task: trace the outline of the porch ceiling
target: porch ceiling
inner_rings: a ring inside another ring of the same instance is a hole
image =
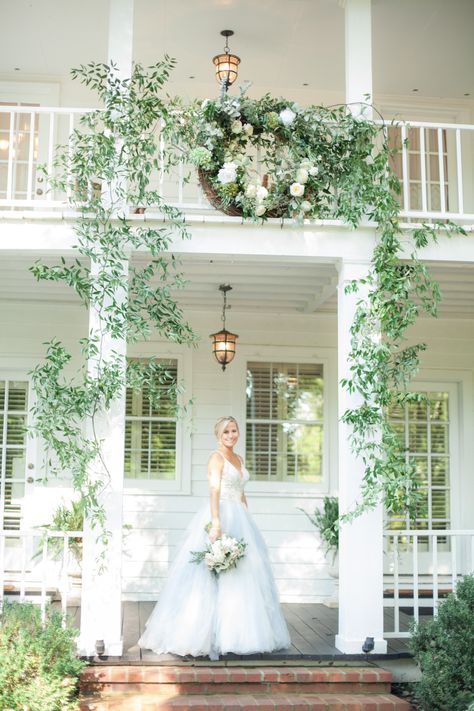
[[[340,101],[344,93],[344,12],[338,0],[232,0],[135,0],[134,37],[134,58],[146,64],[155,62],[166,52],[179,60],[170,91],[187,96],[214,96],[217,92],[211,62],[211,57],[222,49],[223,41],[218,32],[227,27],[236,31],[230,47],[242,58],[240,78],[254,82],[251,93],[281,93],[306,103],[317,101],[322,92]],[[375,95],[408,95],[416,88],[416,96],[462,99],[466,93],[474,94],[472,79],[474,4],[471,0],[374,0],[373,5],[373,58]],[[18,0],[1,4],[0,72],[3,78],[17,81],[64,80],[72,67],[92,60],[105,61],[107,56],[108,3],[91,0],[43,0],[39,2]]]
[[[234,312],[289,313],[337,313],[337,272],[334,264],[307,262],[290,262],[282,260],[233,259],[202,255],[198,257],[184,257],[181,261],[181,271],[186,281],[185,287],[174,294],[185,309],[205,311],[210,309],[219,313],[222,303],[222,295],[218,290],[219,284],[226,283],[234,287],[228,299]],[[79,303],[71,289],[60,283],[50,282],[37,282],[27,268],[42,254],[4,253],[0,264],[0,303],[23,302],[61,303]],[[431,272],[440,285],[443,298],[439,316],[453,318],[474,318],[474,265],[451,263],[431,264]],[[145,262],[141,255],[134,257],[133,265],[138,267]],[[46,263],[57,263],[54,258],[49,257]]]

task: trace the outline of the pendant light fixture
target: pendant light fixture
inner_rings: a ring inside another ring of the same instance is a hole
[[[223,328],[219,331],[210,335],[212,342],[212,350],[218,362],[222,365],[222,369],[225,370],[226,366],[232,361],[235,355],[237,334],[232,333],[226,329],[226,311],[229,307],[227,305],[227,292],[233,288],[229,285],[221,284],[218,289],[223,293],[223,305],[222,316]]]
[[[226,41],[223,53],[216,55],[212,60],[216,68],[216,78],[220,85],[223,93],[227,91],[228,87],[234,83],[238,75],[238,66],[240,63],[240,58],[236,55],[231,54],[228,44],[228,38],[234,35],[233,30],[221,30],[221,35],[225,37]]]

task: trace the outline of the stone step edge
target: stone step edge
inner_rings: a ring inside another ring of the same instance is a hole
[[[123,666],[87,667],[81,672],[80,679],[81,684],[126,683],[157,683],[162,684],[211,683],[253,683],[257,682],[288,683],[362,683],[367,684],[390,683],[392,679],[391,671],[380,668],[353,667],[341,668],[294,667],[288,668],[262,667],[258,668],[232,667],[205,668],[201,667],[190,668],[122,665]]]
[[[80,699],[79,707],[80,711],[118,711],[123,708],[129,711],[151,711],[156,709],[163,711],[188,711],[206,709],[234,711],[244,711],[256,708],[262,711],[314,711],[389,711],[410,711],[411,707],[407,701],[390,694],[373,695],[355,694],[306,694],[295,697],[256,696],[248,695],[221,694],[210,696],[183,696],[165,700],[158,697],[152,698],[139,695],[125,695],[120,699],[110,699],[98,701],[91,699]]]

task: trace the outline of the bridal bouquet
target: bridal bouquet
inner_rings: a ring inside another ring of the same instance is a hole
[[[209,543],[204,551],[191,551],[191,562],[198,563],[204,561],[211,572],[216,575],[236,566],[237,562],[245,555],[245,550],[248,544],[242,539],[238,540],[223,533],[214,543]]]

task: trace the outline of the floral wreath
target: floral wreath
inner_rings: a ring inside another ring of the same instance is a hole
[[[377,186],[386,191],[389,149],[384,128],[361,115],[355,117],[345,105],[334,108],[318,106],[302,107],[294,103],[267,95],[258,100],[249,99],[242,94],[236,97],[225,97],[184,106],[176,99],[174,115],[180,116],[165,129],[180,152],[179,160],[196,165],[201,184],[214,207],[228,214],[264,220],[270,217],[302,219],[342,219],[355,226],[377,201],[373,193]],[[391,175],[390,187],[397,190],[397,178]]]

